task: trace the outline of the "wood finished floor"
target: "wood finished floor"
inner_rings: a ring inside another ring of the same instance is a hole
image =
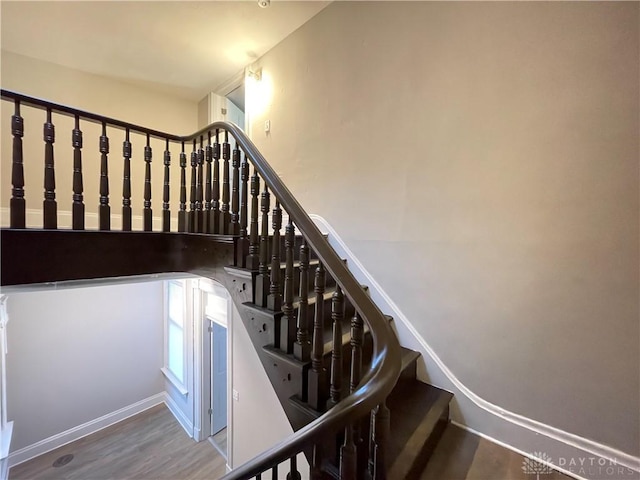
[[[215,445],[221,452],[224,456],[228,456],[227,445],[227,428],[222,429],[222,430],[211,437],[210,438]]]
[[[522,468],[525,457],[451,424],[449,424],[419,480],[536,480],[536,474],[525,474]],[[571,480],[571,478],[556,471],[539,475],[541,480]]]
[[[19,465],[10,469],[9,480],[158,480],[182,480],[217,479],[223,476],[226,470],[226,461],[208,441],[196,443],[190,438],[164,405],[159,405],[117,424]],[[55,468],[51,465],[58,458],[67,454],[74,454],[74,459],[65,466]]]
[[[197,443],[190,439],[176,420],[164,405],[160,405],[108,428],[12,468],[9,473],[9,480],[181,480],[219,479],[225,472],[225,460],[208,441]],[[522,456],[450,424],[447,428],[420,480],[534,480],[536,475],[525,474],[522,469],[523,461]],[[51,465],[57,458],[71,453],[75,458],[65,466],[55,468]],[[557,472],[541,475],[542,480],[567,480],[571,478]]]

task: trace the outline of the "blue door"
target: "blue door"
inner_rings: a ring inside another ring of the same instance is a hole
[[[211,435],[215,434],[227,427],[227,329],[223,326],[213,322],[212,356],[213,360],[212,371],[212,390],[211,394],[212,402],[212,428]]]

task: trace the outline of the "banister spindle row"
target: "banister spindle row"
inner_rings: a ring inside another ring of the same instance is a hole
[[[152,139],[164,142],[162,169],[162,206],[161,232],[171,232],[171,148],[179,149],[179,174],[178,207],[174,206],[179,232],[236,236],[234,266],[254,271],[255,280],[253,292],[256,304],[272,312],[279,323],[273,347],[305,364],[300,400],[320,413],[334,407],[343,399],[357,390],[363,376],[364,321],[359,312],[353,310],[352,294],[341,287],[347,283],[332,275],[335,263],[327,261],[326,270],[322,260],[313,260],[310,244],[315,245],[318,238],[296,238],[296,227],[301,226],[282,209],[288,202],[274,193],[282,191],[259,174],[260,163],[251,170],[252,158],[248,157],[242,142],[221,125],[186,139],[48,104],[18,99],[11,118],[12,152],[10,228],[26,228],[26,213],[23,141],[25,132],[24,108],[36,105],[45,110],[46,118],[43,127],[44,159],[43,183],[44,195],[42,215],[44,229],[58,229],[54,144],[56,140],[53,115],[66,114],[72,117],[71,142],[73,156],[71,186],[71,225],[74,230],[84,230],[86,226],[86,207],[84,184],[87,162],[100,173],[97,206],[98,229],[107,231],[112,229],[109,166],[110,145],[118,131],[124,130],[122,184],[122,231],[132,231],[132,180],[143,181],[142,215],[143,231],[153,230],[152,193]],[[378,403],[367,419],[355,418],[340,426],[339,442],[314,444],[310,478],[325,478],[324,467],[330,461],[338,470],[337,475],[343,480],[367,477],[376,480],[386,479],[387,450],[389,435],[389,411],[384,400]],[[268,464],[256,478],[285,476],[289,480],[301,480],[295,453],[278,465]],[[97,123],[101,130],[86,156],[84,122]],[[144,177],[132,179],[132,161],[144,162]],[[145,136],[140,155],[133,150],[131,135]],[[343,344],[346,311],[351,319],[349,345]],[[327,292],[327,276],[332,285],[337,284],[331,297]],[[189,163],[185,149],[191,147]]]
[[[177,231],[185,232],[233,235],[239,237],[237,254],[233,264],[242,267],[257,268],[259,263],[259,232],[253,227],[258,225],[258,211],[253,207],[259,193],[260,180],[256,172],[250,177],[250,163],[237,140],[232,147],[228,130],[218,128],[194,138],[189,170],[185,150],[185,142],[162,136],[164,144],[162,185],[161,232],[171,232],[171,143],[176,142],[180,149],[179,166],[178,205],[174,210],[177,214]],[[71,229],[85,230],[87,210],[84,187],[86,159],[83,154],[85,140],[81,124],[84,120],[98,123],[102,129],[98,136],[99,180],[97,209],[98,229],[107,231],[112,229],[110,196],[111,190],[109,170],[112,128],[122,128],[124,135],[122,146],[122,231],[132,231],[132,161],[134,155],[131,134],[145,135],[144,153],[140,156],[144,163],[143,192],[142,227],[143,231],[153,231],[152,192],[152,165],[153,153],[150,138],[158,135],[138,127],[120,126],[105,119],[87,118],[81,112],[71,113],[74,123],[71,131],[72,163],[71,179],[72,193],[70,200]],[[11,118],[12,152],[10,209],[9,228],[26,228],[26,209],[23,141],[25,129],[21,100],[15,99]],[[58,200],[56,194],[56,178],[54,146],[56,139],[53,115],[70,112],[43,104],[46,116],[43,126],[44,149],[42,226],[46,229],[58,229]]]

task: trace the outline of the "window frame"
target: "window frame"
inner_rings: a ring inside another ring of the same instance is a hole
[[[188,303],[189,287],[187,280],[168,280],[164,282],[163,291],[164,300],[163,305],[164,345],[164,354],[162,372],[167,379],[181,394],[186,396],[188,393],[186,386],[187,381],[188,341],[188,327],[190,320],[189,313],[187,307]],[[170,367],[169,362],[170,354],[169,350],[170,342],[170,327],[171,323],[181,329],[182,335],[182,381],[179,376],[179,372],[174,372]],[[180,287],[182,291],[182,326],[170,318],[170,285],[174,284]]]

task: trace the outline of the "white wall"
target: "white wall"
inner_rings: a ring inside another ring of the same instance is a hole
[[[148,282],[25,293],[10,293],[7,301],[10,321],[7,328],[8,342],[7,369],[8,418],[14,421],[14,431],[11,448],[12,452],[160,393],[165,389],[161,370],[163,359],[162,282]]]
[[[238,312],[234,305],[233,310],[232,347],[233,355],[232,380],[232,388],[238,392],[240,400],[232,402],[232,427],[233,431],[231,451],[233,467],[238,467],[255,456],[270,448],[293,433],[292,429],[272,386],[264,370]]]
[[[171,96],[126,83],[117,79],[94,75],[8,52],[2,50],[0,75],[2,88],[37,97],[169,133],[183,135],[195,132],[197,128],[197,102]],[[45,115],[44,111],[23,108],[21,113],[24,118],[25,132],[24,140],[25,196],[28,209],[41,209],[43,197],[43,178],[44,146],[42,132]],[[59,211],[71,211],[73,150],[71,144],[71,132],[74,127],[72,118],[54,115],[56,138],[54,145],[56,172],[56,193]],[[84,135],[83,162],[86,212],[97,212],[99,193],[99,174],[100,164],[99,141],[101,130],[98,125],[84,122],[80,124]],[[109,165],[110,187],[110,201],[112,213],[119,214],[122,208],[123,159],[122,155],[123,131],[109,129],[110,146]],[[0,197],[0,206],[8,207],[11,190],[11,118],[14,104],[3,101],[0,113],[2,117],[2,154],[1,173],[3,181]],[[147,141],[142,136],[132,135],[133,155],[131,162],[132,196],[132,207],[135,214],[141,215],[143,204],[144,159],[142,151]],[[162,208],[162,191],[164,142],[155,139],[151,144],[153,153],[152,166],[152,209],[157,217]],[[171,189],[171,209],[174,214],[178,212],[179,190],[179,146],[172,146]],[[160,230],[160,223],[155,221],[154,228]]]
[[[335,2],[260,59],[264,90],[271,96],[260,101],[264,110],[253,115],[254,141],[305,208],[326,218],[449,368],[472,391],[502,408],[634,455],[640,451],[639,249],[638,2],[477,2]],[[466,409],[456,419],[482,431],[484,426]],[[271,120],[271,134],[264,135],[263,123]]]

